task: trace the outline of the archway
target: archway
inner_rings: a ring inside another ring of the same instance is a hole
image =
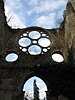
[[[29,78],[25,83],[23,87],[23,91],[25,91],[24,99],[25,98],[27,98],[27,100],[33,100],[34,99],[35,100],[34,97],[35,99],[34,95],[35,95],[34,91],[35,92],[34,88],[37,87],[38,88],[39,96],[39,100],[47,100],[46,91],[47,91],[47,87],[44,81],[38,77],[36,76],[32,76],[34,77]],[[36,82],[35,83],[35,81],[36,81]],[[34,86],[35,85],[37,86]]]

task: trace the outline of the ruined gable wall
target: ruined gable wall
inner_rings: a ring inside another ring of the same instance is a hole
[[[66,15],[65,22],[65,40],[67,44],[69,50],[70,50],[73,57],[72,61],[73,60],[75,63],[75,0],[69,0],[68,4],[67,5]]]

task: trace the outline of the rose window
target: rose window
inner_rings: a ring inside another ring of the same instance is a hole
[[[30,32],[23,33],[20,37],[19,41],[20,49],[24,52],[29,53],[31,55],[36,55],[43,54],[49,50],[50,48],[51,42],[49,38],[48,34],[46,34],[43,32],[34,31],[30,31]]]

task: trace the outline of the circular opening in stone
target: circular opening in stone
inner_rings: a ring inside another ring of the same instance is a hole
[[[42,34],[42,36],[46,37],[46,34]]]
[[[25,52],[28,50],[25,48],[23,48],[22,51]]]
[[[34,44],[36,44],[38,42],[34,40],[33,43]]]
[[[60,62],[59,63],[64,61],[64,57],[59,53],[55,53],[52,55],[52,59],[56,62]]]
[[[38,41],[39,45],[43,47],[47,47],[50,46],[51,42],[49,39],[45,38],[40,38]]]
[[[32,31],[29,33],[29,37],[32,39],[36,39],[40,38],[41,34],[37,31]]]
[[[26,37],[22,38],[19,40],[19,45],[23,47],[26,47],[30,45],[31,44],[31,40],[28,38],[24,38]]]
[[[13,62],[17,60],[18,59],[18,55],[15,53],[11,53],[7,55],[5,59],[7,62]]]
[[[23,36],[27,36],[26,32],[25,34],[24,32]]]
[[[42,50],[45,52],[49,51],[45,48]]]
[[[28,52],[32,55],[39,55],[41,52],[41,48],[40,47],[36,45],[33,45],[28,48]]]

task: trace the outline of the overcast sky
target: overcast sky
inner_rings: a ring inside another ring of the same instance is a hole
[[[66,9],[66,5],[68,0],[6,0],[5,7],[5,13],[7,17],[7,19],[8,21],[11,17],[11,19],[8,24],[11,26],[13,27],[11,28],[23,28],[31,26],[40,26],[48,29],[48,28],[52,29],[53,28],[58,28],[59,26],[59,22],[63,20],[63,16],[62,16],[65,9]]]

